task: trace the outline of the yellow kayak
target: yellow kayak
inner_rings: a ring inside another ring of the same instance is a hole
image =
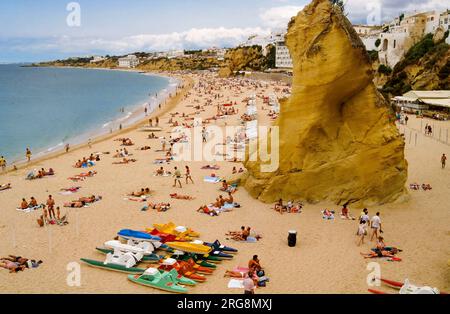
[[[167,224],[154,224],[153,226],[159,231],[164,233],[171,234],[182,237],[198,237],[201,235],[200,234],[188,228],[180,226],[177,226],[173,223],[171,222]]]
[[[170,248],[188,253],[198,254],[205,255],[211,252],[212,248],[204,245],[202,244],[198,244],[190,242],[191,243],[185,242],[170,242],[166,243]]]

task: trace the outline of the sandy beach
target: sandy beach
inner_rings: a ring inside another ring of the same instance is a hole
[[[68,153],[60,152],[22,166],[16,171],[0,174],[0,184],[11,183],[12,189],[0,192],[0,257],[11,254],[44,261],[39,268],[14,274],[0,268],[0,293],[164,293],[154,289],[138,286],[128,281],[126,275],[93,268],[81,263],[79,258],[104,259],[94,248],[113,238],[120,229],[144,230],[153,224],[171,222],[192,228],[201,234],[201,239],[210,242],[218,239],[224,244],[240,250],[233,260],[221,263],[215,273],[202,283],[190,289],[190,293],[210,293],[219,294],[242,293],[241,289],[227,289],[229,278],[224,278],[225,271],[246,265],[254,254],[258,255],[270,281],[265,288],[258,288],[257,293],[368,293],[367,277],[371,270],[366,269],[370,262],[379,262],[383,277],[398,281],[408,278],[415,284],[436,287],[443,291],[450,291],[450,212],[449,208],[450,168],[441,169],[440,158],[443,153],[450,155],[450,143],[446,137],[450,122],[435,122],[410,116],[409,126],[398,126],[406,138],[406,155],[409,165],[408,200],[404,202],[369,208],[370,217],[380,211],[386,244],[402,248],[401,263],[376,259],[366,260],[359,254],[369,252],[376,244],[367,240],[360,248],[356,244],[357,221],[337,219],[331,221],[322,220],[321,210],[325,208],[339,212],[341,208],[331,204],[306,204],[301,214],[279,214],[273,210],[273,206],[255,200],[241,187],[233,197],[242,206],[215,218],[196,211],[201,205],[210,204],[221,194],[220,185],[203,182],[203,177],[213,173],[222,178],[231,177],[233,167],[241,168],[241,164],[229,162],[217,162],[221,170],[201,170],[204,165],[216,163],[212,161],[178,162],[162,165],[166,170],[173,171],[175,166],[183,170],[186,165],[190,166],[195,184],[186,185],[182,178],[183,188],[173,188],[173,177],[155,177],[154,172],[161,166],[154,164],[155,159],[166,157],[161,151],[161,139],[147,139],[148,133],[139,130],[148,120],[96,140],[90,149],[86,144],[75,147]],[[156,136],[170,138],[173,127],[168,123],[172,113],[179,112],[172,118],[180,123],[192,123],[181,115],[205,119],[216,115],[218,105],[235,102],[239,113],[211,123],[223,127],[240,125],[240,117],[245,111],[245,98],[257,94],[258,121],[262,125],[269,125],[268,108],[260,97],[275,94],[279,97],[286,96],[284,83],[256,81],[241,79],[220,79],[211,74],[190,74],[183,76],[185,88],[151,116],[160,118],[161,132],[156,132]],[[62,215],[68,214],[69,225],[63,227],[52,225],[41,229],[36,222],[42,212],[23,213],[16,210],[23,198],[35,197],[39,203],[45,203],[49,194],[54,196],[57,206],[83,196],[101,195],[103,199],[87,208],[73,209],[61,208]],[[141,211],[143,203],[124,200],[125,194],[148,187],[153,191],[151,202],[170,202],[172,207],[168,212]],[[127,148],[137,162],[124,165],[114,165],[113,153],[121,147],[116,138],[131,138],[136,145]],[[258,243],[241,243],[226,239],[227,231],[236,231],[245,224],[263,237]],[[76,161],[95,152],[112,152],[101,156],[101,161],[88,170],[73,168]],[[68,265],[74,262],[81,264],[81,285],[73,288],[67,284]],[[54,168],[56,176],[30,181],[24,180],[29,170]],[[66,178],[89,170],[98,171],[97,175],[82,182],[74,183]],[[298,245],[294,248],[287,247],[288,230],[298,230]],[[411,191],[409,184],[418,182],[432,185],[432,191]],[[435,137],[425,136],[421,128],[426,123],[434,123]],[[169,199],[172,192],[196,197],[191,201]],[[81,186],[80,192],[70,195],[59,195],[60,189]],[[357,217],[362,209],[350,207],[351,214]],[[141,151],[136,148],[150,146],[151,150]],[[204,110],[194,110],[199,104]],[[443,129],[439,141],[439,128]]]

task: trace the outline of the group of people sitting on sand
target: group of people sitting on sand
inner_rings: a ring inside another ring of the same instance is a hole
[[[83,157],[82,160],[78,160],[75,165],[74,167],[77,168],[86,168],[90,167],[95,166],[95,162],[96,162],[100,161],[100,157],[101,156],[92,154],[88,157],[90,158]]]
[[[171,172],[165,170],[164,167],[161,167],[155,171],[155,176],[170,176],[171,174]]]
[[[20,271],[23,271],[27,269],[32,269],[37,268],[43,263],[40,259],[38,261],[18,256],[8,255],[10,256],[6,257],[0,258],[0,268],[8,269],[10,273],[16,273]]]
[[[197,212],[204,213],[211,216],[218,216],[220,212],[229,212],[233,210],[233,208],[237,208],[241,206],[240,205],[234,202],[234,199],[231,192],[228,193],[228,198],[224,198],[221,194],[217,197],[215,202],[209,205],[204,205],[200,207],[197,211]]]
[[[301,213],[303,208],[303,204],[300,202],[295,203],[293,200],[287,202],[289,203],[285,204],[284,204],[282,199],[278,199],[280,200],[274,205],[274,210],[280,213],[280,214],[287,213]]]
[[[40,207],[40,204],[39,206],[38,202],[35,197],[31,197],[30,201],[28,203],[25,198],[23,198],[19,208],[23,210],[30,209],[34,209]]]
[[[421,188],[425,191],[433,190],[432,189],[432,188],[430,184],[424,184],[420,185],[417,183],[414,183],[410,184],[410,189],[413,190],[420,190]]]
[[[224,277],[228,277],[240,279],[244,279],[245,294],[254,294],[253,288],[258,287],[265,287],[267,282],[269,282],[269,278],[267,277],[259,259],[257,255],[254,255],[252,259],[248,263],[248,269],[240,269],[240,268],[231,271],[229,270],[226,271]],[[250,285],[253,289],[248,288],[249,284],[245,281],[250,279]]]
[[[39,179],[43,178],[47,176],[51,176],[55,175],[55,173],[53,169],[51,168],[47,171],[43,168],[39,169],[41,170],[34,170],[32,171],[28,174],[26,179],[29,180]]]
[[[248,241],[251,234],[251,227],[248,227],[242,226],[240,231],[230,231],[226,234],[224,235],[229,236],[230,236],[232,240],[238,241],[242,241],[244,242]],[[257,240],[255,241],[259,241],[262,237],[260,235],[256,235],[258,236],[254,237]]]
[[[93,195],[86,197],[82,197],[77,200],[69,202],[64,203],[64,207],[73,208],[81,208],[86,206],[86,205],[94,203],[99,201],[102,200],[102,196],[98,196]]]
[[[241,120],[244,122],[250,122],[256,120],[256,117],[253,115],[251,115],[245,114],[241,116]]]
[[[116,152],[113,156],[113,158],[125,158],[131,156],[126,148],[122,148],[124,149],[116,150]]]
[[[239,173],[243,173],[244,171],[243,167],[242,169],[241,167],[238,171],[236,167],[233,167],[232,172],[233,175]]]
[[[389,247],[385,245],[384,238],[380,235],[377,239],[377,241],[376,248],[374,248],[368,253],[360,253],[365,259],[372,258],[387,258],[392,261],[401,261],[401,259],[396,256],[398,253],[402,252],[402,250],[395,247]]]
[[[129,138],[120,138],[115,140],[118,141],[122,142],[122,144],[120,145],[125,146],[132,146],[134,145],[133,141]]]

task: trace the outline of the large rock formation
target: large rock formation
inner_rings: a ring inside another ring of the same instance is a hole
[[[302,200],[310,202],[331,201],[340,204],[346,202],[364,204],[380,204],[394,201],[404,194],[407,175],[407,163],[404,157],[404,142],[393,121],[386,101],[377,91],[373,83],[373,73],[368,55],[363,44],[350,23],[338,7],[331,5],[329,0],[314,0],[290,23],[286,41],[294,61],[294,73],[292,95],[282,107],[278,122],[280,137],[280,163],[277,172],[267,173],[261,172],[261,163],[246,161],[248,175],[244,178],[245,186],[251,195],[265,202],[273,202],[280,198]]]

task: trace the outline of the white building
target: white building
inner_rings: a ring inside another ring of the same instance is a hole
[[[441,90],[439,91],[411,91],[407,93],[402,96],[394,97],[392,101],[397,107],[403,110],[432,110],[450,112],[450,90]]]
[[[442,29],[444,32],[449,31],[450,31],[450,10],[448,10],[440,14],[440,19],[439,24]],[[446,43],[449,44],[450,44],[450,34],[446,39]]]
[[[380,34],[381,44],[379,53],[380,63],[394,67],[403,57],[408,50],[425,36],[430,33],[434,35],[440,27],[445,31],[449,29],[449,21],[448,12],[428,11],[430,12],[415,13],[406,15],[402,18],[397,18],[393,21],[385,26],[388,30]],[[449,42],[448,37],[446,42]]]
[[[291,57],[290,52],[284,41],[280,41],[275,44],[276,48],[276,60],[275,64],[277,68],[293,69],[293,62]]]
[[[101,56],[94,56],[92,60],[91,59],[90,63],[96,63],[106,60],[106,58]]]
[[[169,51],[167,54],[167,58],[172,59],[181,58],[185,56],[185,54],[184,50],[172,50],[174,51]]]
[[[139,59],[134,55],[128,55],[127,57],[121,58],[118,60],[119,64],[119,67],[124,68],[135,68],[138,64],[139,66]]]
[[[382,27],[380,26],[358,25],[354,25],[354,28],[357,33],[368,51],[374,50],[378,50],[376,43],[382,31]]]

